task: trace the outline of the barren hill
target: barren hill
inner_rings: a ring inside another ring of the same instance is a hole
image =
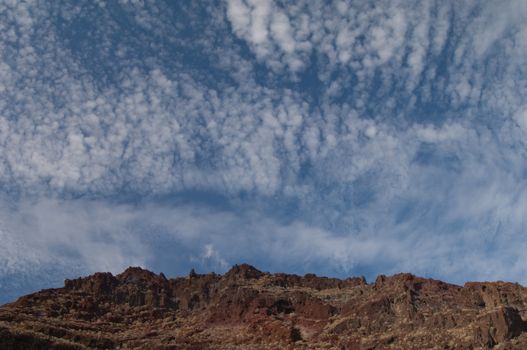
[[[45,290],[19,298],[16,302],[0,307],[0,349],[310,349],[527,349],[527,296],[527,290],[518,284],[500,282],[470,283],[460,286],[406,274],[379,277],[370,285],[362,278],[334,279],[308,274],[304,276],[264,273],[248,265],[236,265],[224,275],[191,273],[187,276],[171,279],[134,266],[116,276],[108,273],[97,273],[88,277],[65,281],[63,288]]]

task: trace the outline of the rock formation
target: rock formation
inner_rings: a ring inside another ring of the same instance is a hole
[[[0,307],[0,349],[302,349],[527,349],[527,289],[517,284],[500,282],[470,283],[460,286],[406,274],[379,277],[370,285],[362,278],[335,279],[308,274],[304,276],[265,273],[245,264],[235,266],[224,275],[191,273],[187,276],[171,279],[134,266],[116,276],[108,273],[97,273],[88,277],[65,281],[63,288],[45,290],[19,298],[16,302]]]

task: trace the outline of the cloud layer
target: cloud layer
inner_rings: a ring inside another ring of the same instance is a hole
[[[527,7],[521,3],[441,2],[294,2],[234,0],[220,3],[191,5],[132,1],[64,3],[3,2],[0,9],[0,93],[0,144],[1,228],[0,280],[4,290],[14,290],[16,273],[34,274],[49,266],[56,266],[57,275],[99,270],[117,271],[130,263],[180,272],[192,266],[221,270],[244,259],[267,268],[339,274],[373,274],[406,270],[459,282],[478,278],[527,279],[522,269],[526,183],[527,81]]]

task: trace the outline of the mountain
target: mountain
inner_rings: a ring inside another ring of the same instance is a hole
[[[399,274],[388,277],[382,275],[369,285],[364,278],[335,279],[309,274],[302,276],[279,273],[273,274],[262,272],[249,265],[234,265],[225,275],[191,273],[187,276],[170,279],[138,267],[130,267],[121,274],[99,273],[86,277],[65,281],[64,288],[48,289],[22,297],[13,303],[0,306],[0,349],[221,349],[527,349],[527,289],[518,284],[499,282],[471,282],[460,286],[406,274]]]

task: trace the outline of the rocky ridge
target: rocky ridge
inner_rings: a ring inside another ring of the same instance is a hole
[[[171,279],[137,267],[131,267],[119,275],[97,273],[88,277],[65,281],[63,288],[45,290],[19,298],[16,302],[0,306],[0,349],[285,349],[527,349],[527,293],[527,289],[517,284],[501,282],[473,282],[460,286],[406,274],[379,277],[369,285],[364,278],[335,279],[308,274],[304,276],[264,273],[249,265],[236,265],[225,274],[196,274],[193,270],[188,276]]]

